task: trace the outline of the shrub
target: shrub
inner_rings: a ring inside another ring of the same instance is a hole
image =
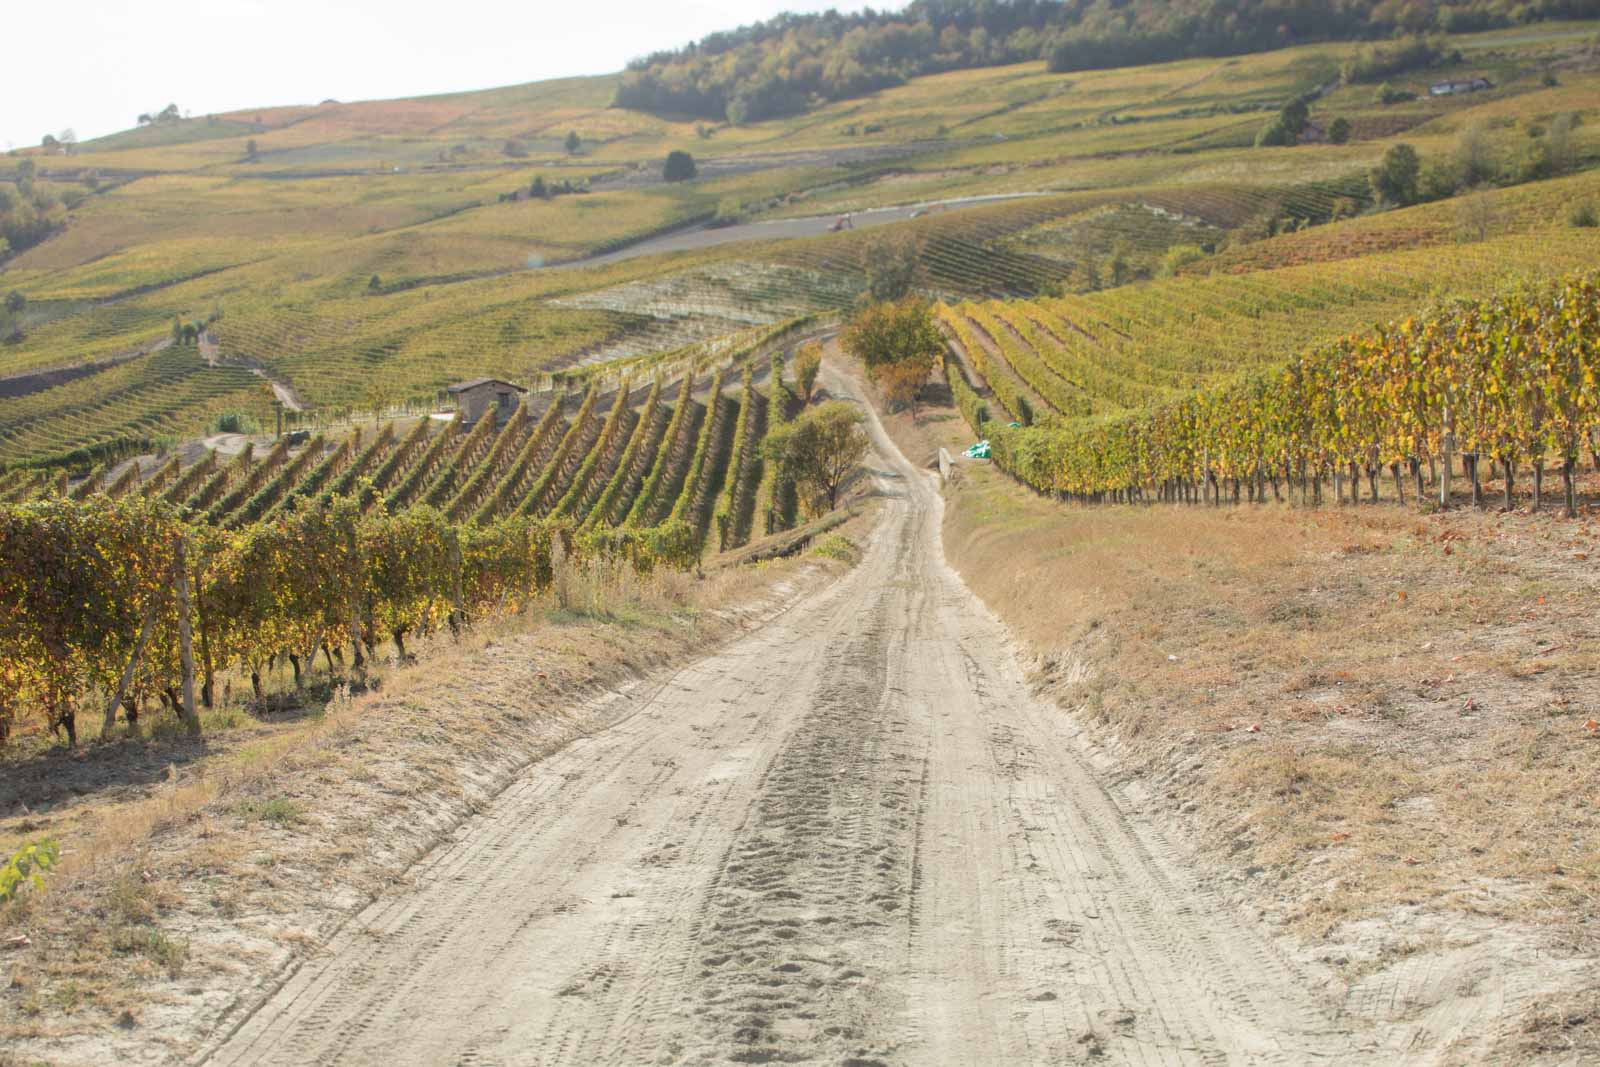
[[[1352,130],[1350,122],[1342,116],[1334,119],[1329,126],[1327,131],[1329,142],[1336,144],[1344,144],[1349,141]]]
[[[1386,82],[1378,87],[1374,94],[1374,101],[1383,106],[1415,100],[1417,96],[1416,92],[1393,86]]]
[[[1574,228],[1594,228],[1600,225],[1600,218],[1597,214],[1595,206],[1591,203],[1574,204],[1568,214],[1568,224]]]
[[[714,228],[732,226],[744,221],[744,204],[736,197],[724,197],[719,202],[714,216],[708,225]]]
[[[1192,245],[1179,245],[1169,248],[1162,260],[1161,271],[1164,276],[1175,276],[1185,267],[1204,259],[1206,254],[1200,247]]]
[[[681,150],[673,150],[667,155],[663,168],[663,179],[668,182],[677,182],[693,179],[697,173],[697,167],[693,158],[688,152]]]
[[[814,342],[801,347],[795,358],[794,368],[797,381],[797,393],[803,403],[809,403],[820,368],[822,353],[822,345]]]
[[[259,426],[252,416],[244,412],[234,411],[220,414],[214,421],[212,427],[212,433],[230,433],[253,434],[259,432]]]
[[[55,866],[59,858],[58,846],[52,839],[24,844],[12,854],[4,865],[0,865],[0,903],[12,901],[26,888],[30,887],[36,892],[42,892],[44,888],[43,874]]]

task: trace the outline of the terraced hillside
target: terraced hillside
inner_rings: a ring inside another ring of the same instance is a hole
[[[1053,75],[1041,62],[940,74],[784,119],[737,125],[681,121],[610,107],[615,78],[574,79],[426,99],[251,110],[148,127],[76,146],[68,156],[29,149],[0,161],[0,184],[44,190],[61,221],[49,237],[0,262],[0,288],[23,302],[0,323],[0,466],[65,465],[76,481],[96,462],[177,447],[232,411],[265,425],[283,402],[293,423],[326,427],[356,412],[430,410],[451,381],[492,374],[543,389],[565,367],[641,359],[800,315],[841,310],[871,286],[867,260],[883,241],[908,243],[918,263],[917,286],[951,301],[1097,293],[1168,274],[1226,273],[1453,245],[1464,232],[1505,239],[1537,230],[1595,192],[1580,172],[1600,156],[1599,93],[1589,24],[1544,23],[1536,35],[1507,30],[1450,37],[1456,58],[1392,75],[1388,103],[1371,83],[1339,79],[1362,45],[1326,43],[1240,57]],[[1422,156],[1432,205],[1409,212],[1381,211],[1366,177],[1385,152],[1404,141]],[[1319,135],[1293,147],[1255,148],[1252,141],[1280,106],[1304,97]],[[1489,91],[1430,97],[1428,83],[1466,72],[1489,78]],[[664,182],[660,165],[669,150],[692,152],[700,166],[694,181]],[[892,204],[908,208],[893,225],[855,228],[848,214]],[[1488,211],[1468,189],[1486,173],[1514,186]],[[607,258],[672,233],[657,254]],[[1342,144],[1322,135],[1338,119],[1350,130]],[[1010,195],[1014,200],[968,204],[962,197]]]

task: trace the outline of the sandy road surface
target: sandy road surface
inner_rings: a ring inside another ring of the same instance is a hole
[[[599,266],[648,255],[709,248],[744,241],[765,241],[820,236],[831,232],[841,213],[827,215],[772,219],[717,228],[701,225],[643,240],[609,253],[550,264],[546,269]],[[927,203],[869,208],[850,213],[852,229],[863,229],[910,220],[931,206]],[[989,205],[1007,200],[1043,195],[1036,192],[952,198],[938,202],[945,211]]]
[[[612,699],[611,724],[538,765],[418,870],[414,888],[372,905],[213,1049],[212,1064],[597,1064],[790,1062],[867,1065],[1028,1063],[1355,1062],[1423,1058],[1416,1028],[1363,1037],[1323,1011],[1302,977],[1251,928],[1200,889],[1156,831],[1125,811],[1063,729],[1063,713],[1032,700],[1000,627],[942,562],[939,495],[877,432],[886,512],[858,570],[720,654]]]

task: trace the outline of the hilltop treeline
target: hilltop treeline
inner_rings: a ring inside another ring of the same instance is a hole
[[[917,75],[1045,58],[1056,72],[1115,67],[1189,57],[1239,54],[1313,40],[1361,39],[1438,31],[1465,32],[1548,18],[1600,18],[1600,0],[1063,0],[915,0],[900,12],[789,14],[704,38],[681,49],[658,52],[631,63],[613,101],[618,107],[742,123],[799,113],[820,102],[849,98],[899,84]]]
[[[20,252],[42,241],[62,225],[66,210],[57,197],[36,185],[34,162],[24,159],[18,166],[14,183],[0,182],[0,258],[11,252]]]

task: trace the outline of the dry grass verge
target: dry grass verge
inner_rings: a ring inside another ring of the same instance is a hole
[[[845,569],[839,561],[814,553],[757,567],[720,569],[701,579],[666,573],[643,583],[625,572],[572,571],[562,575],[551,595],[526,616],[483,627],[455,646],[441,639],[414,665],[389,668],[375,691],[354,697],[337,690],[326,706],[284,721],[217,727],[194,752],[182,752],[158,737],[108,743],[73,761],[91,766],[59,797],[20,799],[26,790],[8,782],[13,807],[0,818],[0,841],[51,835],[61,838],[69,860],[45,892],[0,909],[0,945],[20,936],[27,944],[0,950],[0,1063],[170,1062],[190,1056],[209,1032],[231,1023],[294,959],[313,952],[351,914],[377,895],[404,885],[409,867],[533,762],[576,737],[603,727],[621,704],[594,698],[704,654]],[[864,512],[841,530],[859,540],[874,517]]]
[[[1600,1054],[1600,1010],[1593,996],[1600,952],[1600,729],[1600,650],[1600,525],[1593,514],[1578,520],[1485,511],[1423,516],[1393,508],[1073,508],[1035,496],[986,464],[963,464],[948,491],[944,538],[948,559],[1034,656],[1036,683],[1074,714],[1130,800],[1166,817],[1222,892],[1282,931],[1295,949],[1333,964],[1346,987],[1330,991],[1358,1015],[1374,1000],[1428,984],[1428,966],[1503,983],[1506,1003],[1525,1017],[1499,1035],[1498,1056]],[[967,440],[967,429],[937,406],[915,423],[903,412],[885,421],[915,463]]]

